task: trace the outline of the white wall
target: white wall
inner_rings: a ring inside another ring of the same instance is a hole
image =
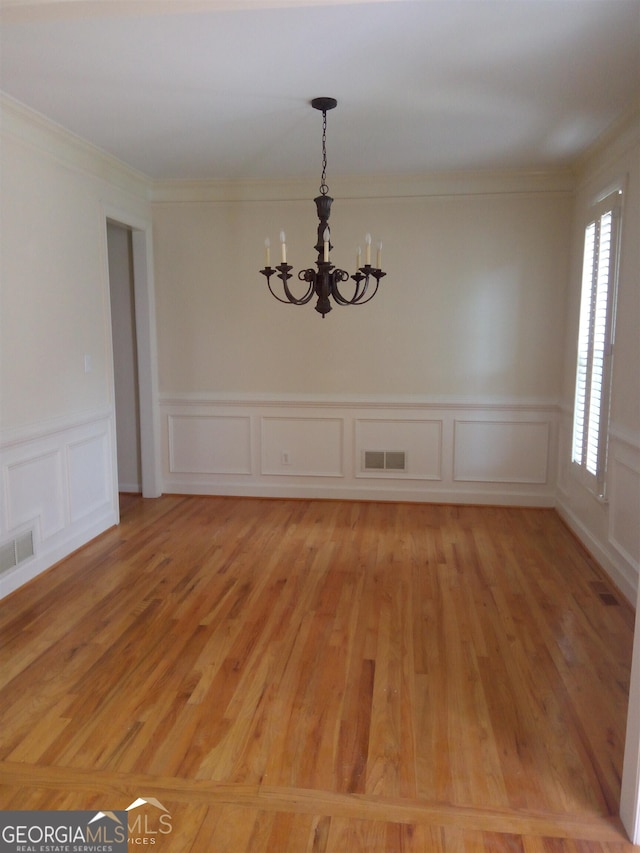
[[[567,297],[567,319],[564,335],[563,389],[558,482],[558,507],[561,513],[612,577],[631,602],[635,602],[640,563],[640,240],[640,118],[637,112],[623,127],[582,164],[574,207],[572,242],[572,256]],[[584,228],[589,208],[600,194],[618,181],[624,185],[623,212],[611,397],[611,422],[606,501],[599,500],[583,487],[571,464],[570,455]]]
[[[112,353],[107,265],[105,204],[144,219],[149,217],[145,181],[94,149],[4,97],[2,101],[1,272],[2,292],[0,346],[0,544],[5,544],[24,531],[32,531],[35,555],[1,576],[1,592],[8,592],[117,521],[118,511],[115,459]]]
[[[313,264],[317,221],[309,184],[305,200],[184,201],[154,203],[161,392],[168,393],[226,392],[291,394],[420,395],[440,399],[499,400],[557,399],[561,390],[562,335],[565,281],[567,277],[571,195],[567,192],[529,192],[524,178],[513,190],[490,189],[479,195],[465,191],[443,196],[344,198],[336,186],[332,217],[333,262],[354,272],[356,247],[368,229],[384,238],[383,266],[387,273],[377,297],[365,307],[337,307],[323,320],[310,306],[281,306],[269,293],[259,269],[264,263],[263,239],[269,234],[277,257],[279,229],[287,230],[288,260],[297,270]]]
[[[488,175],[402,181],[336,182],[332,215],[333,262],[354,272],[357,246],[366,230],[383,237],[383,267],[388,273],[375,300],[362,307],[337,307],[324,319],[311,307],[282,306],[270,295],[259,269],[264,263],[264,237],[271,235],[273,263],[278,263],[280,229],[287,231],[288,261],[297,269],[313,264],[317,222],[311,184],[241,186],[230,199],[218,185],[169,185],[155,188],[154,218],[164,479],[169,491],[554,504],[558,401],[561,390],[562,341],[572,198],[564,176]],[[406,450],[409,465],[403,474],[375,476],[361,468],[365,449]]]

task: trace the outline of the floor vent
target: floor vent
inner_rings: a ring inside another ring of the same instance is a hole
[[[616,596],[611,592],[609,587],[604,582],[596,581],[590,583],[591,587],[598,596],[602,602],[604,604],[608,606],[619,606],[619,602]]]
[[[406,451],[380,451],[366,450],[364,453],[364,471],[406,471]]]
[[[33,538],[33,531],[29,531],[0,546],[0,574],[8,571],[34,555]]]

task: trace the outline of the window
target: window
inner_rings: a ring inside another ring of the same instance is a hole
[[[612,361],[617,263],[618,259],[621,203],[621,190],[605,197],[592,211],[590,220],[585,230],[576,378],[572,451],[572,461],[582,469],[587,485],[599,496],[604,497],[609,421],[609,398]]]

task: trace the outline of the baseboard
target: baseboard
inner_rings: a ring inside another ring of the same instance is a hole
[[[535,494],[527,492],[511,492],[475,490],[465,491],[440,489],[424,490],[365,486],[361,487],[326,485],[312,486],[308,484],[269,485],[219,484],[213,485],[174,481],[166,491],[172,494],[244,497],[286,499],[333,500],[369,501],[498,506],[553,508],[556,500],[552,494]]]
[[[561,495],[559,495],[556,504],[556,509],[561,518],[574,533],[608,575],[616,586],[635,609],[638,589],[638,577],[632,566],[626,565],[618,553],[614,551],[598,540],[565,503]]]
[[[0,599],[5,597],[34,578],[51,568],[57,563],[82,547],[99,535],[118,523],[118,517],[116,512],[111,510],[81,529],[73,531],[73,535],[58,541],[54,547],[40,548],[34,557],[20,564],[0,577]]]
[[[142,494],[142,485],[139,483],[132,484],[122,483],[118,483],[118,492],[128,494]]]

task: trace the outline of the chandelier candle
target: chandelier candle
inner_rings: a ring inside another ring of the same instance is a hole
[[[371,266],[371,236],[368,232],[365,239],[365,264],[361,266],[362,250],[357,248],[356,271],[351,277],[347,271],[335,267],[330,263],[331,237],[329,225],[330,210],[333,199],[328,195],[329,188],[326,182],[326,170],[327,166],[326,143],[327,112],[337,106],[336,98],[315,98],[310,102],[313,108],[322,112],[323,118],[322,153],[322,168],[320,194],[314,199],[318,218],[317,241],[314,247],[317,252],[316,269],[310,268],[298,272],[298,279],[307,283],[307,290],[300,296],[295,296],[288,285],[293,267],[286,262],[286,240],[284,231],[280,231],[281,251],[281,263],[273,269],[270,264],[270,239],[265,240],[265,268],[259,271],[266,277],[269,290],[276,299],[284,304],[305,305],[316,295],[315,310],[325,317],[332,309],[330,298],[338,305],[360,305],[370,301],[377,292],[381,279],[387,274],[381,270],[381,259],[382,241],[377,242],[376,267]],[[275,273],[282,284],[284,296],[278,295],[272,287],[271,280]],[[348,296],[342,293],[338,285],[351,279],[354,283]]]

